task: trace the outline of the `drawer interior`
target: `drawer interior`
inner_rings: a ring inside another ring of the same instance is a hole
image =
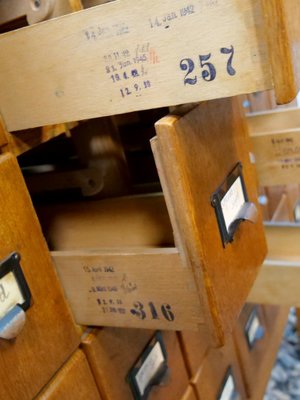
[[[174,239],[170,220],[163,195],[159,193],[154,194],[130,196],[92,201],[85,201],[37,207],[37,212],[46,238],[51,250],[60,251],[86,249],[112,248],[116,249],[122,247],[174,247]]]

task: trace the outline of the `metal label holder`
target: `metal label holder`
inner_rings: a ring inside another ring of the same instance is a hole
[[[15,252],[10,255],[0,263],[0,282],[4,277],[10,273],[12,273],[24,301],[20,304],[17,304],[10,308],[6,314],[0,320],[0,338],[8,340],[14,339],[20,332],[22,330],[25,323],[26,319],[25,311],[30,307],[31,303],[31,293],[21,268],[20,261],[21,258],[19,254]]]
[[[165,380],[168,375],[167,353],[166,350],[161,333],[162,332],[157,331],[155,335],[142,354],[139,358],[135,365],[129,372],[126,380],[129,383],[135,400],[146,400],[153,386],[157,386],[162,384]],[[139,372],[149,357],[151,357],[151,353],[157,344],[159,344],[163,359],[158,368],[148,382],[142,394],[137,381],[137,376]]]

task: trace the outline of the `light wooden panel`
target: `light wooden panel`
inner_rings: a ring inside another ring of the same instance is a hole
[[[292,306],[300,307],[300,250],[299,246],[300,240],[300,224],[275,223],[266,224],[266,234],[268,245],[268,256],[252,289],[248,298],[248,302]]]
[[[131,327],[174,330],[185,329],[196,330],[199,323],[204,323],[203,311],[200,307],[196,288],[189,270],[183,267],[178,252],[174,249],[131,249],[114,249],[103,251],[52,252],[52,256],[55,262],[57,270],[77,323],[85,325]],[[154,319],[149,303],[152,303],[157,311],[158,317]],[[163,314],[165,306],[167,311],[170,310],[172,314]]]
[[[293,100],[299,91],[300,83],[300,29],[299,25],[300,15],[300,4],[298,0],[262,0],[266,18],[267,33],[270,51],[271,59],[277,102],[281,104],[287,103]]]
[[[57,373],[53,378],[36,398],[36,400],[59,400],[57,399],[66,400],[101,400],[100,395],[93,376],[86,358],[84,354],[81,350],[77,350],[75,353]]]
[[[300,128],[296,129],[280,131],[254,135],[251,138],[253,145],[260,185],[265,186],[285,185],[290,184],[300,183]]]
[[[255,136],[261,134],[269,134],[273,132],[278,132],[282,131],[295,129],[296,130],[300,130],[300,108],[292,108],[290,109],[284,109],[268,111],[253,113],[247,115],[247,121],[250,135]]]
[[[299,295],[300,291],[300,261],[296,261],[284,260],[280,261],[276,260],[266,260],[263,265],[262,269],[250,293],[247,301],[264,304],[284,305],[292,307],[300,307],[300,299]]]
[[[0,39],[0,52],[4,55],[0,67],[1,84],[0,107],[8,130],[13,131],[33,127],[133,111],[229,96],[271,88],[272,82],[262,14],[259,0],[220,0],[216,2],[193,2],[188,4],[183,0],[151,1],[151,8],[148,0],[123,0],[105,4],[20,30],[2,35]],[[192,61],[195,66],[193,71],[185,78]],[[234,48],[234,55],[230,63],[230,54],[226,49]],[[202,58],[203,69],[199,65],[200,54]]]
[[[267,241],[268,249],[268,259],[274,260],[281,259],[279,260],[288,259],[300,260],[300,250],[299,246],[300,240],[300,224],[282,222],[284,223],[265,223],[265,229]]]
[[[69,250],[110,248],[131,247],[163,247],[174,246],[174,240],[170,220],[162,193],[143,195],[144,196],[131,196],[91,201],[37,207],[37,212],[47,240],[52,250]]]

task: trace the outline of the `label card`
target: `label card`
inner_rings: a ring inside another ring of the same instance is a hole
[[[217,399],[220,400],[238,400],[241,398],[240,397],[237,392],[236,389],[235,381],[230,367],[227,372],[219,395]]]
[[[246,324],[245,329],[245,333],[248,345],[251,351],[256,341],[260,339],[264,336],[264,329],[261,323],[257,312],[257,308],[255,307],[251,313],[251,314]]]
[[[30,307],[31,295],[30,291],[20,266],[20,257],[18,253],[14,253],[0,263],[0,320],[5,317],[12,308],[18,305],[25,311]]]
[[[17,282],[16,278],[12,271],[0,279],[0,320],[17,304],[24,304],[24,299],[19,286]]]
[[[248,198],[242,173],[242,166],[239,162],[234,169],[230,173],[225,180],[212,196],[211,201],[213,207],[214,207],[223,244],[224,248],[227,243],[232,242],[235,233],[242,219],[241,212],[248,201]]]
[[[157,332],[153,340],[149,344],[136,364],[131,370],[128,375],[128,378],[135,400],[146,400],[152,387],[156,385],[159,385],[165,376],[168,368],[167,363],[167,357],[165,347],[163,343],[161,333]]]
[[[228,234],[230,231],[230,225],[235,221],[238,216],[241,209],[245,203],[245,198],[241,180],[241,177],[238,177],[231,186],[230,188],[221,201],[221,207],[223,214],[226,227]]]

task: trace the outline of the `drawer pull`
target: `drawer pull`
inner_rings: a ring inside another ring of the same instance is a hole
[[[20,264],[20,255],[17,253],[13,253],[0,263],[0,338],[8,340],[13,339],[19,334],[23,327],[26,319],[25,312],[30,306],[31,298],[31,294],[23,273]]]
[[[26,316],[24,311],[20,306],[16,305],[9,311],[7,315],[0,320],[0,338],[3,339],[10,340],[16,338],[23,328],[26,320]]]
[[[253,223],[257,222],[258,217],[258,213],[256,205],[249,201],[245,183],[242,172],[242,165],[240,161],[226,178],[217,190],[212,194],[211,203],[215,210],[217,220],[223,244],[223,246],[233,241],[235,232],[237,231],[239,224],[243,221],[248,221]]]
[[[236,225],[240,223],[242,221],[248,221],[252,223],[253,223],[257,222],[258,216],[258,212],[257,208],[255,204],[251,202],[246,202],[241,208],[235,219],[229,226],[229,233],[233,232],[234,233],[236,229]]]

